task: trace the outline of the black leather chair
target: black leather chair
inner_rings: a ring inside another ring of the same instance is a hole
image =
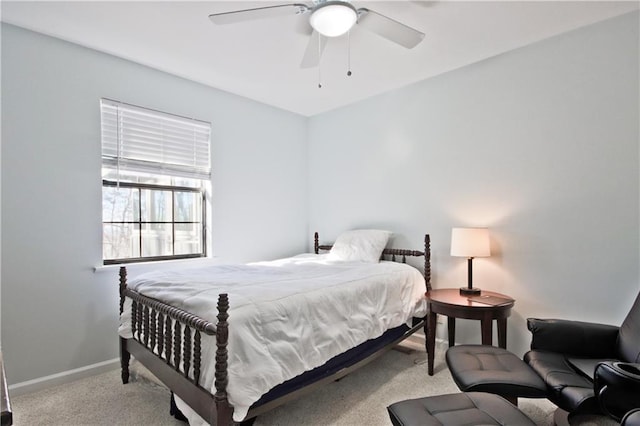
[[[599,403],[594,388],[594,378],[597,366],[604,361],[606,366],[619,365],[618,363],[640,363],[640,293],[620,327],[575,321],[552,319],[547,320],[531,318],[527,320],[528,327],[532,334],[531,350],[525,354],[524,360],[543,380],[547,386],[547,398],[570,415],[603,412],[602,407]],[[619,420],[620,413],[625,413],[635,407],[640,407],[640,387],[630,387],[634,391],[616,393],[616,404],[614,416]],[[607,376],[607,380],[611,379],[610,371],[603,371],[601,377]],[[600,390],[605,381],[599,380]],[[634,381],[633,376],[627,380]]]

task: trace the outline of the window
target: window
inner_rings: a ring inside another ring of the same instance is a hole
[[[207,195],[210,182],[210,141],[211,125],[205,122],[147,109],[102,98],[101,106],[102,151],[103,261],[108,264],[199,257],[206,256],[206,217]]]

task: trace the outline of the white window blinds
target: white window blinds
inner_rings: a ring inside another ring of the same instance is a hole
[[[104,166],[122,170],[152,173],[199,179],[210,179],[211,174],[210,159],[210,139],[211,127],[210,123],[143,108],[106,99],[101,99],[102,162]]]

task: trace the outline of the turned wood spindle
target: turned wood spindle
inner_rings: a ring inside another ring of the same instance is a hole
[[[165,322],[165,348],[166,354],[165,358],[168,364],[169,363],[170,363],[172,352],[172,335],[171,320],[169,316],[167,316]]]
[[[161,358],[163,353],[164,347],[164,316],[161,312],[159,313],[158,314],[158,354]]]
[[[137,314],[138,318],[138,340],[142,342],[144,330],[143,313],[143,306],[142,304],[138,304]]]
[[[201,363],[201,336],[200,332],[196,329],[194,336],[194,380],[193,378],[195,384],[198,384],[199,382]]]
[[[157,317],[157,313],[155,309],[151,309],[150,312],[150,349],[153,351],[156,345],[157,329],[156,330],[157,322],[156,324]]]
[[[224,293],[219,295],[217,308],[218,306],[216,341],[217,351],[216,349],[215,382],[216,392],[214,396],[216,401],[221,402],[226,399],[226,390],[228,382],[227,364],[228,358],[227,346],[228,342],[228,311],[229,307],[228,294]]]
[[[181,353],[181,326],[179,322],[175,320],[174,327],[174,366],[177,371],[180,367]]]
[[[183,363],[184,367],[184,374],[186,378],[189,378],[188,372],[189,374],[191,355],[191,331],[189,326],[185,326],[184,331]]]
[[[132,334],[135,338],[137,326],[137,315],[138,303],[134,300],[135,301],[132,301],[131,324]]]
[[[143,338],[144,345],[149,348],[150,326],[150,322],[149,307],[145,306],[143,310],[144,329]]]

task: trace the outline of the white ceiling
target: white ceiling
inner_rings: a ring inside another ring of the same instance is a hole
[[[280,17],[216,27],[208,18],[209,14],[299,1],[225,1],[167,2],[96,1],[42,2],[4,0],[1,4],[2,21],[67,40],[290,111],[309,116],[358,101],[573,29],[638,9],[639,1],[502,1],[352,1],[356,7],[366,7],[424,32],[426,38],[414,49],[408,50],[356,26],[351,34],[351,77],[347,77],[347,50],[346,36],[330,40],[322,59],[321,74],[322,88],[318,89],[319,68],[303,69],[299,67],[307,42],[307,15]]]

